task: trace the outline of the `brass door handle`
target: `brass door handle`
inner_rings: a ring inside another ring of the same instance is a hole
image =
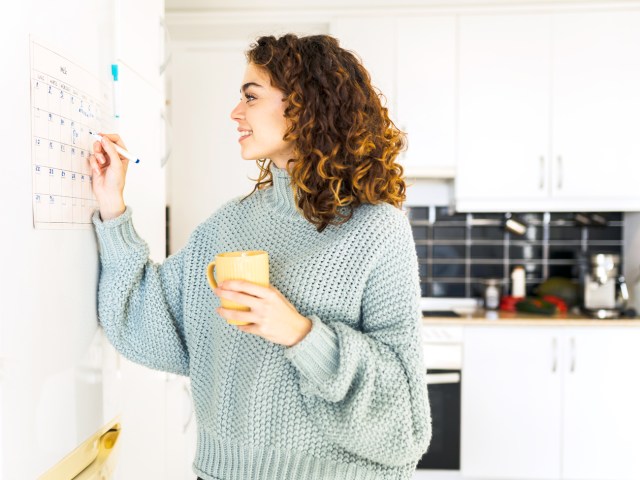
[[[38,478],[38,480],[58,480],[62,479],[77,480],[88,480],[98,478],[110,478],[115,465],[114,449],[117,443],[121,428],[119,419],[114,419],[95,433],[71,452],[58,463]]]

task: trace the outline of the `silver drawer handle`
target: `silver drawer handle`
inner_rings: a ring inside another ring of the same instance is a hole
[[[563,185],[563,164],[562,157],[558,155],[557,159],[558,165],[558,177],[557,188],[558,190],[562,189]]]
[[[575,338],[571,337],[570,341],[571,349],[571,360],[570,371],[571,373],[575,372],[576,366],[576,345]]]

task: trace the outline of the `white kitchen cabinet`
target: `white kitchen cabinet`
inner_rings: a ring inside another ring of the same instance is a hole
[[[637,433],[640,429],[640,380],[636,371],[640,361],[640,329],[619,327],[507,327],[485,326],[465,328],[462,405],[462,472],[464,477],[530,479],[560,478],[570,480],[628,480],[640,478],[640,460],[637,455]]]
[[[565,361],[563,366],[564,376],[563,403],[563,479],[608,480],[622,480],[640,479],[640,463],[638,433],[640,429],[640,378],[637,373],[640,362],[640,328],[599,328],[566,329],[564,340]]]
[[[640,179],[640,140],[637,127],[640,121],[640,11],[559,14],[553,16],[553,72],[552,171],[554,177],[551,184],[553,196],[562,200],[575,198],[588,203],[635,200],[634,205],[639,205],[638,177]]]
[[[165,467],[163,458],[172,453],[166,451],[165,424],[165,402],[166,388],[164,378],[166,374],[152,370],[120,357],[121,404],[122,408],[120,415],[122,428],[119,440],[120,444],[114,476],[114,480],[126,480],[136,478],[146,478],[169,479],[165,474]]]
[[[550,72],[550,18],[546,15],[503,14],[498,15],[460,16],[459,21],[459,147],[458,166],[455,184],[457,208],[462,211],[484,203],[497,201],[500,211],[506,208],[504,200],[538,200],[548,194],[547,164],[549,156]]]
[[[193,480],[195,476],[193,472],[192,467],[196,452],[197,434],[195,414],[191,394],[189,378],[172,374],[166,374],[165,430],[166,447],[164,478],[174,480]]]
[[[408,133],[408,148],[398,159],[405,169],[405,175],[409,177],[452,178],[455,173],[455,128],[456,76],[455,72],[456,46],[456,18],[453,14],[412,17],[339,17],[331,20],[330,33],[339,39],[341,46],[356,52],[371,75],[373,85],[381,91],[385,97],[391,120],[402,130]]]
[[[392,17],[336,17],[330,21],[330,34],[338,39],[341,47],[354,52],[361,58],[364,66],[370,73],[373,86],[380,90],[387,102],[382,104],[387,106],[392,120],[396,120],[396,82],[395,73],[397,60],[395,36],[396,32],[396,20]]]
[[[561,471],[561,375],[557,352],[559,347],[556,330],[522,327],[492,327],[465,327],[462,391],[461,466],[463,476],[475,478],[514,478],[558,479]]]
[[[640,119],[640,59],[636,47],[640,42],[640,11],[463,15],[459,18],[459,126],[457,170],[455,193],[457,208],[462,211],[505,211],[634,210],[640,209],[640,194],[633,181],[640,173],[640,141],[632,129]]]
[[[455,174],[456,80],[456,17],[452,15],[434,15],[409,18],[398,18],[397,28],[397,125],[408,134],[408,150],[402,154],[401,161],[407,176],[453,178]]]

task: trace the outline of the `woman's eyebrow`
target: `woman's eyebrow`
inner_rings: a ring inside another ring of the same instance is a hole
[[[249,82],[247,83],[246,83],[242,86],[240,91],[241,93],[245,92],[247,88],[251,87],[255,87],[262,88],[264,87],[254,82]]]

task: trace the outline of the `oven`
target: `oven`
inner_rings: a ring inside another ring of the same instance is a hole
[[[462,361],[462,340],[463,330],[461,325],[431,324],[423,326],[422,334],[424,354],[427,371],[427,379],[432,421],[432,439],[428,450],[418,463],[414,480],[423,479],[458,478],[460,471],[461,409]]]

